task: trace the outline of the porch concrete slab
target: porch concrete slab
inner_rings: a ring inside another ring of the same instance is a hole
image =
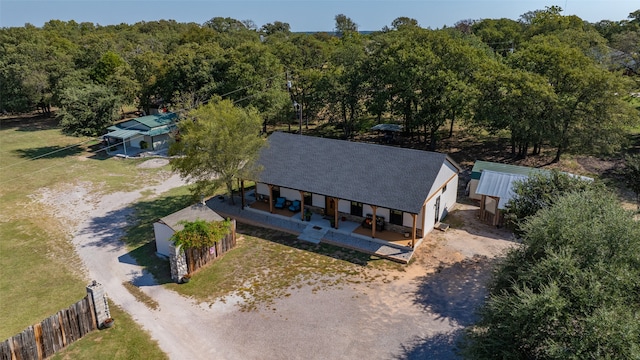
[[[413,254],[413,248],[399,245],[353,233],[359,224],[354,222],[340,221],[338,229],[331,228],[329,220],[318,214],[313,214],[310,221],[301,221],[299,213],[289,216],[285,216],[254,209],[248,206],[255,198],[246,199],[247,206],[242,210],[240,203],[240,197],[234,196],[235,204],[231,204],[229,196],[217,197],[212,198],[206,202],[209,207],[223,217],[235,218],[239,221],[253,225],[271,228],[295,234],[299,236],[310,227],[316,226],[327,230],[322,236],[320,242],[347,248],[405,264],[409,262]]]
[[[317,244],[319,244],[329,229],[318,225],[309,224],[305,229],[298,237],[299,240],[301,240]]]

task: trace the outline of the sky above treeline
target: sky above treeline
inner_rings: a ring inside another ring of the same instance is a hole
[[[289,23],[293,32],[320,31],[333,31],[335,26],[335,15],[344,14],[357,24],[360,31],[375,31],[391,25],[392,21],[400,16],[416,19],[421,27],[435,29],[453,25],[460,20],[470,20],[507,18],[515,20],[528,11],[541,10],[553,5],[563,8],[563,15],[576,15],[585,20],[593,23],[603,20],[619,21],[627,19],[630,13],[640,9],[640,0],[573,0],[551,1],[523,0],[403,0],[396,1],[386,0],[301,0],[289,1],[255,0],[251,1],[239,0],[132,0],[128,1],[112,0],[0,0],[0,27],[21,27],[28,23],[38,27],[51,20],[89,22],[100,25],[131,24],[142,21],[173,20],[183,23],[191,22],[201,24],[214,17],[228,17],[239,20],[252,20],[258,28],[265,24],[277,21]]]

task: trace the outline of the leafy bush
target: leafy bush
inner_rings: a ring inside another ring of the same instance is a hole
[[[640,358],[640,285],[637,280],[640,276],[640,223],[634,220],[632,214],[620,207],[614,195],[601,191],[585,191],[564,196],[548,208],[542,209],[523,224],[523,246],[510,252],[496,271],[490,289],[490,297],[480,312],[480,321],[468,332],[462,350],[468,358],[479,359],[573,359],[596,358],[625,359]]]
[[[220,222],[208,222],[204,220],[198,219],[192,222],[184,221],[178,222],[184,226],[184,228],[178,232],[174,233],[171,239],[176,246],[182,246],[182,249],[197,248],[204,248],[213,246],[216,242],[229,233],[231,226],[231,222],[227,220]]]

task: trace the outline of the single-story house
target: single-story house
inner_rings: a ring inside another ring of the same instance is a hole
[[[224,218],[212,210],[205,204],[199,203],[188,207],[171,214],[163,217],[153,224],[157,251],[157,254],[166,257],[170,257],[170,246],[172,245],[171,238],[175,232],[182,230],[185,227],[180,223],[183,221],[189,221],[204,220],[209,222],[218,221],[224,221]]]
[[[274,198],[283,197],[290,201],[301,200],[302,209],[308,208],[322,213],[338,227],[340,218],[347,217],[355,221],[363,221],[368,214],[372,219],[383,219],[387,229],[395,229],[409,234],[415,247],[417,236],[421,239],[435,227],[456,204],[457,196],[459,165],[448,156],[441,153],[381,145],[276,132],[268,137],[268,146],[262,149],[257,163],[260,170],[256,179],[256,199],[269,203],[270,212],[274,210]],[[371,226],[371,236],[375,237],[376,226]]]
[[[133,151],[137,152],[141,149],[160,150],[169,146],[170,134],[176,127],[177,114],[170,112],[153,115],[149,115],[124,121],[115,125],[108,127],[109,132],[102,137],[107,143],[108,152],[122,144],[125,155]]]
[[[503,213],[507,203],[516,195],[513,191],[513,184],[517,181],[524,181],[534,174],[539,174],[546,175],[551,174],[549,170],[482,161],[476,161],[472,170],[471,179],[467,186],[467,190],[470,198],[480,200],[480,216],[481,220],[488,222],[495,226],[501,225],[504,219]],[[593,180],[591,178],[580,176],[583,180]],[[572,174],[567,174],[571,176],[577,176]]]

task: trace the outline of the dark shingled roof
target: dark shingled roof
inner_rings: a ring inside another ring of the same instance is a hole
[[[310,192],[417,214],[420,210],[443,164],[447,161],[458,167],[453,161],[444,154],[396,147],[275,132],[268,139],[269,146],[262,149],[258,162],[262,169],[258,176],[258,181],[283,187]]]

